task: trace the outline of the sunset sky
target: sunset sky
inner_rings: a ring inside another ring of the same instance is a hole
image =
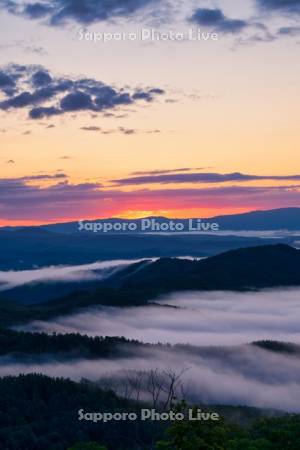
[[[152,215],[172,217],[203,217],[247,211],[300,205],[300,128],[299,124],[300,74],[300,0],[207,0],[171,1],[163,0],[50,0],[0,0],[0,225],[29,224],[118,216],[131,218]],[[183,40],[141,40],[142,29],[153,29],[157,33],[182,32]],[[135,41],[128,39],[92,42],[86,38],[93,33],[122,33],[136,35]],[[199,28],[206,36],[216,33],[219,39],[193,41],[188,39],[188,32]]]

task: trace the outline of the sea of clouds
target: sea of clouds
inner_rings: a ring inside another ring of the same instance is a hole
[[[264,339],[268,339],[300,343],[300,289],[275,289],[253,292],[182,292],[169,295],[156,300],[154,304],[149,306],[120,308],[110,307],[100,307],[84,310],[68,316],[59,317],[47,322],[39,321],[30,323],[22,328],[29,331],[68,333],[73,332],[90,335],[119,336],[151,343],[178,343],[198,345],[236,345]]]

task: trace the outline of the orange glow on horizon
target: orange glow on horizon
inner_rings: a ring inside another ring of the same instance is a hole
[[[77,217],[59,218],[51,220],[22,220],[0,219],[0,227],[5,227],[9,226],[13,227],[32,226],[38,226],[50,224],[74,222],[81,220],[90,221],[94,221],[100,219],[107,219],[116,218],[133,220],[140,219],[152,216],[157,217],[164,217],[168,219],[208,218],[212,218],[216,216],[240,214],[249,212],[253,210],[252,208],[236,208],[230,209],[222,208],[200,209],[193,208],[185,210],[181,209],[163,210],[126,210],[122,213],[110,214],[109,216],[100,214],[96,215],[88,216],[83,219],[81,216]]]

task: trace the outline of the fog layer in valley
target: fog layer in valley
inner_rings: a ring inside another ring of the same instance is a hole
[[[52,266],[33,270],[15,271],[0,271],[0,291],[11,289],[20,286],[33,283],[50,282],[71,282],[94,281],[99,281],[109,276],[116,271],[134,263],[142,261],[144,259],[138,259],[134,260],[121,260],[101,261],[89,264],[70,266]]]
[[[60,317],[48,322],[33,322],[21,328],[29,331],[37,331],[66,333],[75,332],[92,336],[98,335],[107,336],[124,336],[128,338],[153,343],[186,343],[196,345],[236,345],[264,339],[268,339],[300,343],[300,289],[278,289],[247,293],[233,292],[185,292],[172,294],[158,300],[160,304],[142,307],[119,308],[105,307],[86,310],[70,316]]]
[[[240,347],[223,349],[160,349],[154,348],[138,349],[132,357],[122,357],[118,359],[80,360],[59,362],[53,358],[43,359],[38,363],[16,361],[12,358],[2,357],[0,361],[0,376],[15,374],[37,372],[56,377],[61,376],[77,380],[84,378],[94,381],[98,381],[101,386],[108,389],[113,388],[118,394],[133,399],[138,395],[136,389],[139,385],[139,397],[148,400],[150,395],[148,377],[155,370],[157,387],[157,374],[173,373],[177,375],[181,374],[176,384],[176,396],[194,402],[212,404],[225,404],[244,405],[300,412],[300,355],[288,355],[275,353],[250,345]]]
[[[121,336],[149,343],[176,343],[196,345],[203,348],[178,347],[174,350],[160,347],[137,348],[134,354],[109,359],[93,360],[58,360],[48,354],[33,361],[2,357],[0,361],[0,375],[39,372],[54,376],[69,377],[76,380],[86,378],[95,381],[100,380],[100,385],[113,389],[120,395],[126,396],[133,386],[140,386],[140,398],[149,399],[147,379],[142,385],[129,379],[152,371],[182,373],[178,395],[197,403],[246,405],[267,408],[281,409],[287,411],[300,412],[300,354],[275,353],[246,343],[266,339],[300,343],[300,289],[277,289],[254,292],[180,292],[157,299],[150,306],[123,308],[103,307],[93,308],[47,322],[32,322],[21,328],[28,331],[69,333],[73,332],[90,335]],[[208,346],[217,345],[219,350]]]

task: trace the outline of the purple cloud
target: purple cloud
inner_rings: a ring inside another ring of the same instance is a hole
[[[65,174],[46,175],[29,176],[17,179],[0,179],[0,204],[1,218],[5,220],[35,220],[44,221],[63,220],[71,218],[78,219],[85,217],[106,217],[123,213],[129,210],[175,210],[184,209],[185,211],[198,209],[200,213],[202,209],[226,209],[230,212],[234,208],[245,209],[269,209],[283,207],[298,207],[300,203],[300,185],[284,186],[232,186],[171,189],[138,189],[130,192],[117,189],[109,189],[98,183],[90,183],[70,184],[67,180]],[[46,179],[51,179],[55,182],[47,187],[32,182]],[[60,177],[62,181],[56,182]]]
[[[148,175],[136,176],[112,180],[110,181],[120,186],[125,185],[158,184],[181,183],[213,183],[236,182],[243,182],[259,180],[300,180],[300,175],[274,176],[266,176],[242,174],[238,172],[226,174],[212,173],[181,173],[171,174],[166,171],[158,171]],[[187,169],[181,169],[182,171]]]
[[[10,65],[5,67],[0,68],[0,91],[4,92],[5,98],[0,103],[0,109],[7,111],[14,109],[24,109],[28,110],[30,119],[40,119],[60,115],[71,112],[76,113],[87,111],[95,113],[111,111],[111,110],[145,101],[149,103],[154,100],[157,96],[165,94],[163,90],[158,88],[147,88],[143,90],[139,88],[134,89],[129,89],[117,88],[107,85],[100,81],[88,78],[58,77],[51,74],[44,67],[31,65],[30,66]]]

